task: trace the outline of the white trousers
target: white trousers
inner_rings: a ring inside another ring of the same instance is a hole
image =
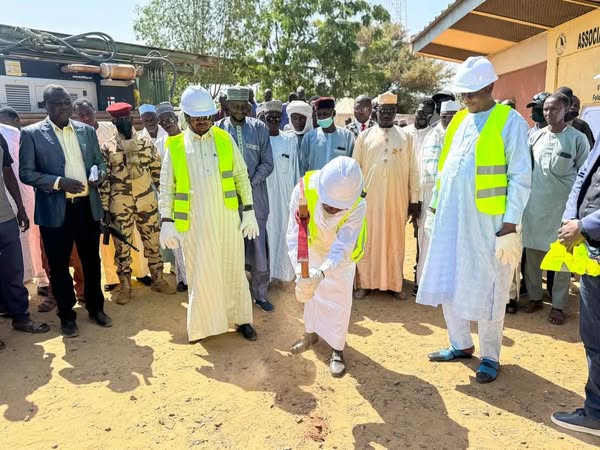
[[[503,332],[504,314],[501,319],[493,321],[487,320],[477,320],[478,328],[480,351],[480,357],[490,359],[499,363]],[[473,346],[473,341],[470,329],[470,321],[459,317],[453,313],[452,305],[446,304],[442,304],[443,312],[447,327],[450,343],[456,349],[463,350]]]

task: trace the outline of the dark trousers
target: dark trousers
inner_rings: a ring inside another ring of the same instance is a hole
[[[584,275],[581,277],[580,290],[580,334],[585,348],[588,365],[588,379],[585,388],[586,398],[584,404],[585,411],[587,415],[600,419],[600,276],[594,277]]]
[[[84,293],[86,300],[86,308],[91,314],[103,310],[104,299],[101,288],[101,274],[99,250],[99,223],[95,221],[92,216],[89,198],[83,196],[74,203],[67,200],[64,223],[59,227],[47,227],[39,226],[50,270],[49,276],[53,293],[57,303],[58,315],[61,321],[70,320],[75,320],[76,314],[72,307],[77,303],[73,287],[73,280],[69,272],[69,262],[74,243],[76,243],[83,270],[84,281]]]
[[[266,220],[262,219],[257,219],[259,227],[259,235],[256,239],[252,240],[245,239],[245,255],[246,269],[250,271],[251,276],[250,283],[250,289],[251,295],[254,300],[263,300],[267,299],[267,293],[270,280],[269,254],[268,243],[268,239],[266,227]]]
[[[28,309],[29,305],[28,296],[28,292],[23,283],[24,277],[23,254],[20,239],[20,231],[16,219],[12,219],[8,221],[0,223],[0,302],[6,311],[13,316],[13,321],[25,321],[29,320],[29,314]]]

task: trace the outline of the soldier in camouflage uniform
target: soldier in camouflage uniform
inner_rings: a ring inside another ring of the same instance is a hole
[[[128,241],[132,241],[134,225],[138,230],[143,241],[144,254],[147,259],[152,278],[152,290],[167,294],[173,294],[177,291],[163,277],[163,265],[159,251],[159,220],[156,196],[153,190],[153,186],[158,190],[161,165],[161,159],[153,144],[148,138],[134,132],[130,104],[119,102],[108,107],[107,111],[112,117],[118,132],[100,148],[107,163],[107,177],[100,190],[102,203],[105,214],[105,220],[115,225],[126,236]],[[127,304],[131,298],[131,248],[119,240],[115,239],[116,252],[115,259],[121,288],[116,300],[117,304]]]

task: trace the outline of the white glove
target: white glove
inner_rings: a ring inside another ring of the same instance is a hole
[[[497,259],[503,264],[507,264],[514,267],[520,262],[522,254],[522,245],[520,237],[517,233],[510,233],[496,238],[495,251]]]
[[[324,278],[323,272],[319,269],[310,268],[310,277],[306,278],[296,277],[296,287],[295,291],[297,300],[302,303],[305,303],[312,299],[320,283]]]
[[[248,211],[244,211],[242,215],[242,219],[240,229],[242,232],[244,238],[250,239],[254,239],[259,236],[259,227],[253,210]]]
[[[425,235],[429,238],[431,238],[433,226],[435,218],[435,213],[434,213],[428,208],[427,210],[425,219],[424,224],[424,229]]]
[[[176,230],[174,222],[167,222],[162,222],[159,239],[162,249],[167,248],[172,250],[177,248],[180,246],[181,234]]]

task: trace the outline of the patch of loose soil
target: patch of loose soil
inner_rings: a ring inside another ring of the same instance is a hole
[[[346,351],[347,375],[341,379],[330,378],[326,361],[331,351],[322,342],[306,354],[293,356],[286,349],[302,332],[302,306],[295,301],[291,285],[272,290],[270,295],[277,309],[272,315],[255,310],[255,324],[260,338],[252,344],[233,332],[190,345],[186,336],[186,295],[161,296],[136,283],[134,300],[124,307],[108,302],[106,310],[114,319],[114,327],[105,330],[89,322],[85,310],[78,308],[81,337],[64,341],[58,334],[58,321],[54,313],[32,315],[51,322],[52,332],[33,336],[11,331],[9,320],[1,320],[0,335],[9,345],[0,355],[0,448],[64,449],[149,448],[347,449],[382,448],[591,448],[600,444],[600,439],[559,430],[549,421],[550,413],[582,406],[587,368],[577,329],[578,311],[575,295],[570,301],[567,324],[561,327],[548,324],[549,305],[536,314],[519,313],[506,319],[500,379],[489,385],[478,385],[473,378],[479,360],[435,365],[427,361],[426,354],[448,343],[441,310],[416,305],[413,297],[399,302],[382,293],[354,303]],[[414,241],[408,241],[406,277],[410,278],[414,255]],[[31,310],[35,312],[38,301],[34,299]]]

